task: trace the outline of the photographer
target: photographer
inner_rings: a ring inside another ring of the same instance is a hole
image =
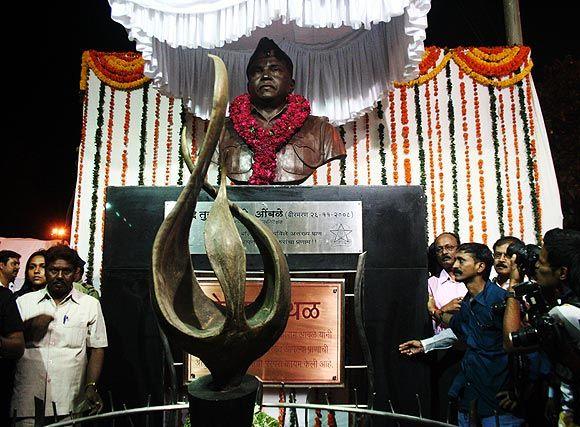
[[[511,272],[503,324],[504,346],[507,351],[524,351],[532,347],[540,347],[548,356],[569,397],[563,403],[560,417],[563,425],[570,425],[574,416],[574,406],[578,406],[578,387],[580,380],[580,305],[575,293],[580,290],[580,232],[570,230],[554,229],[547,232],[544,237],[544,243],[536,263],[536,277],[539,287],[522,283],[522,272],[517,267],[513,267]],[[526,312],[530,326],[523,326],[521,312],[523,308]],[[518,258],[515,254],[512,258],[518,265]]]

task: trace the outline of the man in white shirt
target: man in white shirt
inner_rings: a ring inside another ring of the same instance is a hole
[[[43,289],[26,294],[17,300],[18,307],[25,325],[26,349],[16,368],[15,382],[11,412],[16,411],[16,421],[19,426],[34,425],[35,410],[34,397],[44,400],[44,415],[62,418],[86,409],[96,412],[102,408],[102,401],[97,391],[96,384],[100,375],[104,358],[104,349],[107,345],[105,325],[99,301],[74,289],[73,284],[78,265],[78,258],[76,252],[67,246],[60,245],[49,248],[45,257],[47,286]],[[55,406],[56,414],[52,411]]]
[[[20,266],[20,254],[10,250],[2,250],[0,253],[0,286],[7,288],[12,291],[14,291],[14,281],[18,274]]]

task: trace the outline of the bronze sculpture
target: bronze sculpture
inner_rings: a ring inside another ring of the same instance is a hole
[[[249,61],[246,72],[248,93],[239,96],[233,100],[230,109],[230,117],[226,119],[224,135],[219,144],[220,155],[227,170],[228,177],[236,183],[263,184],[299,184],[306,180],[318,167],[335,159],[342,159],[346,157],[345,147],[336,129],[323,118],[310,115],[309,101],[293,93],[294,87],[292,60],[271,39],[262,38]]]
[[[228,201],[224,178],[206,224],[205,239],[207,254],[224,293],[226,305],[222,307],[203,293],[194,273],[188,246],[188,235],[198,196],[202,187],[215,197],[216,190],[205,182],[205,177],[223,125],[227,100],[227,74],[223,62],[216,56],[210,55],[215,65],[214,103],[209,125],[197,162],[193,165],[187,149],[184,135],[182,135],[182,151],[192,174],[182,191],[174,208],[161,225],[153,246],[152,266],[153,272],[152,298],[162,327],[169,338],[187,352],[199,357],[211,371],[211,381],[207,380],[203,386],[220,393],[235,390],[240,385],[250,364],[265,353],[277,340],[285,328],[290,309],[290,281],[287,262],[280,245],[271,231],[252,215],[248,214]],[[264,265],[264,283],[258,298],[248,306],[244,307],[246,260],[243,246],[233,220],[234,215],[250,232],[260,250]]]

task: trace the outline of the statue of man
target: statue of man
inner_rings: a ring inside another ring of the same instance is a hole
[[[319,166],[336,159],[342,159],[346,157],[345,147],[336,129],[323,118],[310,115],[310,104],[306,99],[293,93],[295,82],[293,78],[293,62],[271,39],[262,38],[250,59],[246,70],[248,93],[237,97],[231,102],[229,118],[226,120],[224,136],[219,145],[219,150],[229,178],[236,183],[257,185],[280,184],[299,184],[306,180]]]

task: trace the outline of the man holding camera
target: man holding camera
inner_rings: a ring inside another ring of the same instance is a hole
[[[560,419],[562,425],[573,425],[572,419],[580,415],[575,409],[578,405],[578,389],[580,381],[580,305],[577,294],[580,289],[580,232],[571,230],[553,229],[544,234],[544,242],[536,267],[536,279],[539,286],[536,290],[524,292],[520,290],[530,285],[521,284],[522,274],[519,268],[516,254],[512,258],[514,266],[511,272],[503,324],[504,346],[507,351],[527,350],[532,347],[540,347],[549,357],[568,397],[564,399]],[[530,326],[522,327],[521,308],[526,309]],[[533,298],[525,296],[534,292]]]

